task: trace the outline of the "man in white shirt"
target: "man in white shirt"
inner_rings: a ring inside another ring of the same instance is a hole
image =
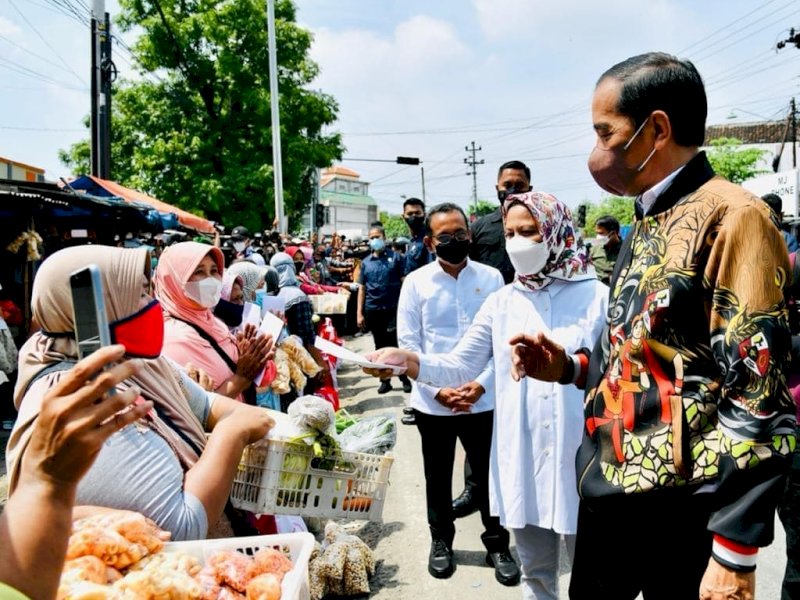
[[[466,452],[477,485],[473,492],[477,498],[485,531],[481,537],[488,553],[486,563],[494,567],[497,580],[504,585],[515,585],[520,579],[520,570],[508,552],[509,534],[490,513],[488,481],[494,410],[494,369],[490,361],[477,379],[458,388],[441,388],[415,383],[411,395],[411,404],[421,438],[426,484],[427,515],[432,538],[428,569],[435,578],[449,578],[454,570],[452,547],[455,530],[452,503],[452,480],[456,441],[460,440]],[[417,352],[428,353],[449,352],[466,332],[486,297],[504,285],[500,271],[469,260],[470,232],[466,216],[461,208],[451,202],[432,207],[426,218],[426,246],[437,255],[437,260],[407,275],[401,290],[397,318],[399,347]]]

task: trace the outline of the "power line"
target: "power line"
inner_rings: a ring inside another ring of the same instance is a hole
[[[16,5],[13,0],[8,0],[8,1],[14,9],[42,41],[57,57],[67,68],[70,71],[82,82],[86,85],[86,81],[79,75],[75,71],[59,53],[55,50],[38,30],[25,15]]]
[[[37,71],[28,68],[8,60],[0,56],[0,67],[2,67],[15,72],[19,74],[52,84],[62,88],[84,92],[89,88],[79,88],[54,79]]]
[[[710,34],[688,46],[679,52],[679,54],[684,55],[691,49],[700,44],[712,38],[719,33],[731,27],[751,15],[765,8],[778,0],[768,0],[766,3],[756,8],[742,16],[737,18]]]
[[[8,126],[0,125],[0,129],[5,130],[17,131],[38,132],[81,132],[85,133],[87,129],[65,128],[50,128],[32,127],[28,127]]]

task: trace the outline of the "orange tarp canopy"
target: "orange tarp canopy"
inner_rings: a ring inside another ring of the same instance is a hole
[[[180,223],[186,227],[204,233],[214,233],[215,230],[212,222],[187,211],[178,208],[138,191],[130,189],[112,181],[106,180],[93,176],[87,176],[98,185],[102,187],[115,196],[121,197],[127,201],[143,203],[149,205],[154,209],[160,212],[171,213],[176,214]]]

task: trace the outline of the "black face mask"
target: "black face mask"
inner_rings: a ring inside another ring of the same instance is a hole
[[[404,219],[406,223],[409,227],[411,231],[417,232],[424,226],[425,216],[413,215],[415,216],[409,216]]]
[[[470,240],[459,241],[453,238],[447,244],[440,243],[435,247],[436,255],[447,263],[454,265],[459,265],[467,258],[470,246]]]
[[[244,306],[233,303],[224,299],[220,299],[218,304],[215,306],[214,311],[215,316],[224,322],[229,328],[237,327],[242,324]]]
[[[296,271],[297,275],[303,272],[304,270],[304,266],[305,266],[303,262],[295,262],[294,264]]]
[[[513,186],[506,188],[497,190],[497,196],[499,201],[502,205],[505,201],[508,195],[524,193],[531,191],[531,186],[528,186],[527,189],[523,189],[524,186]]]

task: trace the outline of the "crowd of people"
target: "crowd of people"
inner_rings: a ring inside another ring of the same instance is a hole
[[[264,525],[228,503],[231,484],[244,446],[263,437],[298,395],[317,392],[333,380],[330,364],[313,344],[318,331],[310,296],[329,293],[347,295],[348,311],[337,323],[343,334],[370,330],[376,349],[369,359],[398,368],[408,401],[402,421],[419,430],[430,533],[429,573],[440,580],[454,576],[455,519],[480,511],[486,560],[503,586],[521,583],[525,599],[556,599],[562,538],[572,564],[569,598],[752,599],[758,548],[772,543],[776,509],[786,529],[787,561],[782,598],[800,598],[798,519],[800,459],[795,443],[800,382],[799,269],[776,208],[714,174],[703,151],[707,96],[693,63],[658,52],[628,58],[605,72],[596,83],[591,110],[597,139],[588,168],[604,191],[635,198],[636,220],[623,242],[616,218],[597,219],[593,247],[585,245],[564,202],[535,187],[529,167],[517,160],[506,162],[497,171],[498,210],[471,224],[459,205],[408,199],[402,209],[409,237],[395,246],[377,221],[363,240],[290,238],[273,232],[252,235],[241,226],[209,243],[162,238],[149,245],[131,235],[116,248],[72,247],[45,259],[34,280],[31,307],[35,330],[20,349],[14,403],[18,412],[8,446],[10,500],[0,520],[0,568],[0,596],[54,597],[71,517],[115,509],[140,512],[178,539],[247,534]],[[100,270],[113,345],[79,361],[68,275],[93,264]],[[315,373],[287,393],[271,387],[288,338],[316,364]],[[246,305],[270,305],[277,298],[285,329],[275,340],[244,321]],[[464,491],[454,500],[451,493],[457,440],[466,450]],[[394,370],[367,370],[380,379],[377,394],[390,392]],[[520,565],[508,551],[513,536]]]

